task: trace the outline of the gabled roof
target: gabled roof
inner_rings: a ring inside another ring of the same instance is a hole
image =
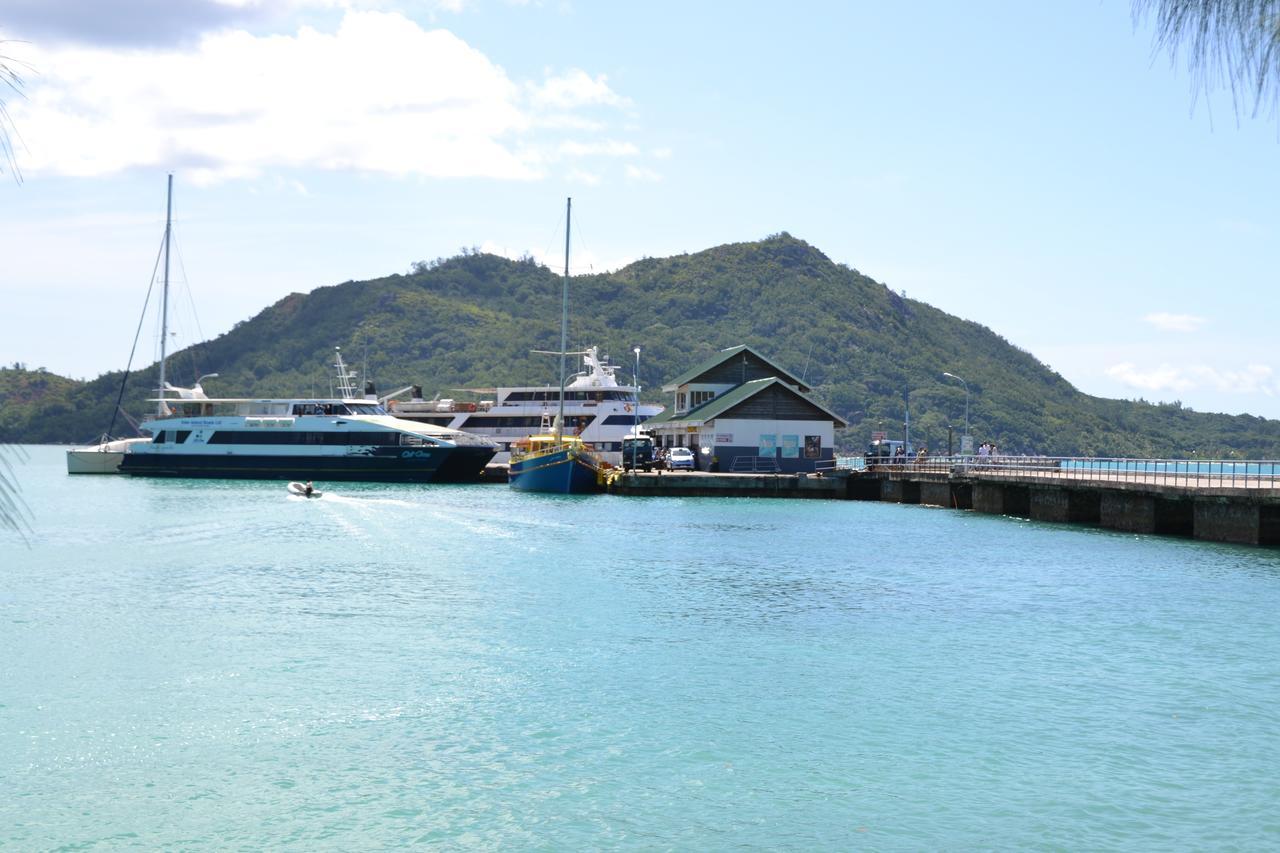
[[[720,416],[744,401],[776,385],[788,391],[827,414],[840,427],[849,426],[847,421],[791,384],[783,381],[777,377],[770,377],[746,382],[708,401],[688,412],[677,414],[670,410],[645,421],[645,426],[650,427],[669,422],[706,422]]]
[[[680,386],[690,383],[706,372],[743,353],[749,353],[770,367],[776,376],[781,377],[791,384],[800,388],[808,387],[803,381],[747,345],[739,345],[721,350],[694,368],[663,384],[662,391],[674,391]]]

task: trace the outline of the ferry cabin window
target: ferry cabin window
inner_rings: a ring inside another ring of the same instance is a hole
[[[346,404],[338,403],[303,403],[292,405],[292,412],[293,416],[313,415],[318,416],[349,415],[353,413]],[[382,413],[380,412],[368,412],[372,413]]]
[[[335,431],[331,432],[287,430],[219,430],[209,437],[207,444],[281,445],[370,446],[391,446],[399,444],[400,433],[392,431]]]
[[[616,390],[598,391],[571,391],[566,391],[565,398],[566,402],[591,400],[598,401],[610,400],[627,401],[633,400],[634,395],[630,393]],[[510,392],[504,399],[504,404],[535,402],[558,402],[558,395],[555,388],[546,390]]]

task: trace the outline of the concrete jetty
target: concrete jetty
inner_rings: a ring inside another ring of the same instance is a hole
[[[637,496],[769,497],[843,499],[847,497],[847,477],[798,473],[718,473],[686,471],[645,473],[633,472],[621,474],[609,483],[608,490],[612,493]]]
[[[1204,540],[1267,546],[1280,545],[1280,462],[1207,462],[1180,460],[1137,460],[1003,457],[979,462],[970,457],[933,459],[903,464],[837,468],[814,474],[746,474],[697,472],[627,473],[614,478],[607,487],[615,494],[654,496],[780,497],[867,500],[928,505],[1051,522],[1093,525],[1128,532],[1191,537]]]
[[[849,473],[850,498],[933,505],[1054,522],[1088,524],[1129,532],[1193,537],[1198,539],[1256,545],[1280,545],[1280,463],[1008,457],[977,463],[972,458],[932,460],[895,465],[879,465]]]

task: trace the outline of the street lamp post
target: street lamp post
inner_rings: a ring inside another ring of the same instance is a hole
[[[636,470],[639,434],[639,412],[640,404],[639,400],[640,386],[638,373],[639,371],[641,348],[637,346],[632,349],[635,355],[635,372],[634,376],[635,392],[635,398],[633,414],[634,418],[634,433],[632,445],[632,472]]]
[[[969,389],[966,381],[960,377],[945,371],[942,375],[956,380],[961,382],[964,387],[966,393],[965,410],[965,431],[966,443],[971,450],[972,446],[971,442],[969,428]]]

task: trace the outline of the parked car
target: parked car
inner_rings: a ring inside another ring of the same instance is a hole
[[[678,469],[695,469],[695,455],[693,451],[686,447],[674,447],[669,450],[668,457],[668,467],[673,470]]]
[[[909,459],[913,458],[913,448],[901,440],[872,440],[864,456],[864,460],[867,465],[904,463]]]
[[[624,470],[641,469],[647,472],[651,470],[655,461],[654,444],[651,437],[647,435],[638,436],[626,436],[622,442],[622,461]]]

